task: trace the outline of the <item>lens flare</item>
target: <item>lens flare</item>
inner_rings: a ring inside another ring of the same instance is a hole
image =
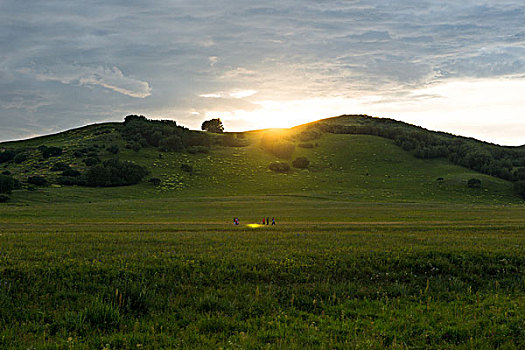
[[[262,226],[263,225],[257,224],[247,224],[246,226],[250,228],[258,228]]]

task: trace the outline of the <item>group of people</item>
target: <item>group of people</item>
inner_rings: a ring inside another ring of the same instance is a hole
[[[268,217],[264,218],[264,216],[262,220],[262,225],[269,225],[270,223],[270,218]],[[238,217],[234,217],[233,220],[234,225],[239,225],[240,222]],[[272,217],[271,221],[271,225],[276,225],[275,218],[276,217]]]
[[[262,220],[262,225],[269,225],[270,221],[270,218],[268,217],[264,218],[264,216]],[[275,218],[273,217],[272,216],[272,221],[271,225],[275,225],[276,224],[275,222]]]

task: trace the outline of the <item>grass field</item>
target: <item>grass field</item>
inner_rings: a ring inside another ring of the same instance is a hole
[[[121,199],[91,203],[13,205],[3,207],[0,216],[0,348],[66,349],[209,348],[241,349],[276,348],[462,348],[466,349],[521,348],[525,347],[525,218],[522,205],[356,202],[304,196],[248,196],[150,199]],[[277,217],[277,225],[250,229],[244,224],[260,222],[267,215]],[[233,216],[241,217],[241,225],[235,226],[231,223]]]
[[[26,150],[31,157],[20,163],[9,162],[1,166],[23,182],[30,175],[41,175],[51,180],[59,175],[50,168],[59,160],[81,170],[86,167],[72,152],[81,147],[117,143],[120,147],[119,157],[148,167],[151,176],[161,179],[159,187],[146,182],[127,187],[95,188],[72,186],[26,187],[14,191],[9,202],[0,204],[0,349],[170,349],[174,348],[271,349],[317,348],[326,349],[524,349],[525,341],[525,203],[512,191],[512,183],[450,164],[446,159],[418,160],[389,140],[374,136],[322,134],[312,149],[296,147],[293,157],[304,156],[310,160],[310,169],[294,169],[282,175],[267,168],[277,158],[261,149],[259,141],[264,131],[246,133],[247,147],[213,146],[208,154],[162,153],[151,147],[135,152],[126,148],[113,124],[83,128],[52,136],[1,145]],[[37,147],[43,144],[65,149],[59,158],[41,159]],[[246,224],[261,223],[263,217],[276,217],[277,225],[252,228]],[[482,188],[468,188],[468,179],[480,178]],[[99,146],[101,160],[114,157]],[[181,170],[181,164],[192,165],[192,173]],[[241,225],[233,226],[233,217],[240,217]]]

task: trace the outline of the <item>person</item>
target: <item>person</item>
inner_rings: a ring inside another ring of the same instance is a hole
[[[275,225],[275,219],[276,218],[272,217],[272,225]]]
[[[262,225],[265,225],[265,218],[263,217],[262,221]]]
[[[268,216],[266,219],[266,224],[269,225],[270,218]]]

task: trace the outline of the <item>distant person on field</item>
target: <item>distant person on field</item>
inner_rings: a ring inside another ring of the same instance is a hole
[[[266,219],[266,225],[269,225],[270,219],[268,216]]]
[[[272,225],[275,225],[275,219],[276,218],[272,217]]]
[[[265,219],[263,216],[262,225],[265,225]]]

